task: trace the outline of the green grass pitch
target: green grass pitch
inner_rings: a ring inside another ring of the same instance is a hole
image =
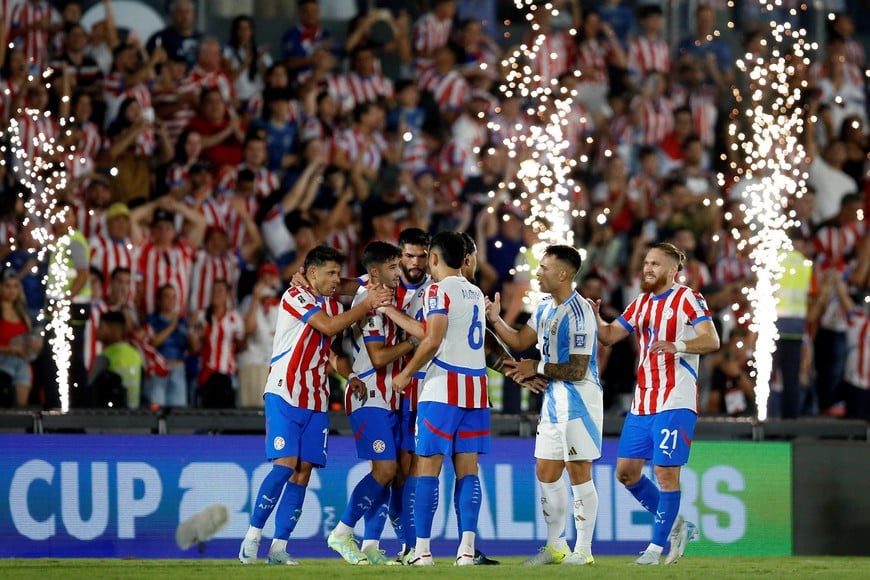
[[[244,566],[233,560],[55,559],[18,559],[0,560],[0,578],[19,579],[59,580],[68,578],[105,579],[128,579],[151,578],[166,580],[199,578],[240,579],[246,580],[288,578],[299,579],[363,578],[396,579],[412,577],[494,579],[505,580],[537,578],[589,578],[602,579],[667,578],[703,578],[707,580],[734,578],[744,580],[760,578],[798,580],[805,578],[831,579],[852,578],[870,579],[870,558],[835,557],[686,557],[675,565],[650,568],[631,567],[632,557],[598,557],[594,566],[582,567],[553,565],[533,568],[520,566],[521,558],[501,558],[502,565],[454,568],[448,558],[437,559],[435,568],[411,568],[398,566],[353,567],[337,559],[301,559],[298,567],[267,567],[262,561],[250,566]]]

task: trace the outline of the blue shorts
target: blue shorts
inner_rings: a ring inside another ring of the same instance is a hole
[[[626,417],[619,442],[617,455],[621,458],[652,459],[653,464],[659,466],[681,466],[687,464],[698,414],[688,409],[677,409],[648,415],[637,415],[629,413]]]
[[[420,402],[418,406],[416,425],[416,454],[420,456],[442,455],[449,456],[459,453],[488,453],[490,449],[490,408],[468,409],[437,402]]]
[[[266,437],[266,455],[269,460],[287,457],[295,457],[321,468],[326,465],[329,428],[329,413],[295,407],[274,393],[265,393]]]
[[[357,450],[357,454],[360,459],[391,461],[397,460],[400,441],[400,423],[398,413],[382,408],[367,408],[363,407],[351,413],[349,418]]]
[[[410,409],[410,399],[404,396],[402,400],[401,421],[400,425],[401,433],[400,449],[406,451],[413,453],[415,450],[415,431],[417,412]]]

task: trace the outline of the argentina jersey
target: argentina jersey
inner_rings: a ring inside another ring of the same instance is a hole
[[[590,357],[584,378],[577,381],[572,381],[550,378],[541,409],[541,420],[553,423],[560,423],[575,419],[594,420],[603,412],[603,397],[599,377],[596,348],[598,331],[596,317],[590,305],[575,291],[564,303],[558,304],[549,296],[537,307],[527,324],[538,334],[537,346],[544,362],[557,364],[569,362],[570,355],[586,355]]]

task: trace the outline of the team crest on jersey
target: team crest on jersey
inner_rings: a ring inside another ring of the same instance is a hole
[[[587,336],[586,333],[580,333],[574,335],[574,348],[586,348],[586,340]]]
[[[273,445],[274,449],[278,451],[282,450],[285,446],[285,441],[283,437],[279,436],[276,436],[273,441]]]
[[[663,313],[662,315],[664,320],[668,320],[672,318],[674,315],[674,310],[670,308],[666,308]]]
[[[551,321],[549,324],[549,328],[550,334],[555,335],[557,332],[557,325],[555,321]]]
[[[374,452],[379,454],[384,452],[386,448],[385,442],[384,441],[379,439],[374,441],[372,447]]]

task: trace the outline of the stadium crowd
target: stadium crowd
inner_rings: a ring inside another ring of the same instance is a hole
[[[118,34],[110,0],[104,0],[106,18],[87,29],[80,23],[82,3],[29,0],[14,7],[0,30],[0,116],[6,129],[0,198],[0,255],[6,264],[0,286],[0,389],[14,405],[59,406],[54,355],[44,336],[47,289],[71,300],[73,406],[261,406],[280,295],[311,249],[322,243],[349,255],[343,276],[355,278],[362,249],[372,240],[395,242],[403,228],[467,232],[478,242],[478,285],[488,297],[500,291],[503,319],[522,326],[531,308],[523,300],[538,264],[530,249],[542,233],[524,225],[530,209],[516,174],[525,151],[509,156],[507,144],[540,122],[532,103],[504,90],[502,59],[518,48],[517,38],[501,38],[493,1],[381,2],[349,21],[343,43],[322,26],[317,0],[301,0],[277,50],[258,45],[254,18],[239,14],[228,31],[201,31],[190,0],[173,1],[168,26],[147,39]],[[639,267],[648,244],[670,240],[690,258],[678,280],[706,295],[723,340],[722,350],[706,357],[700,379],[704,413],[754,415],[751,319],[745,288],[753,284],[751,229],[742,210],[744,184],[736,180],[742,154],[728,126],[737,103],[734,88],[748,86],[733,53],[768,58],[763,27],[716,31],[716,7],[700,5],[686,38],[667,39],[665,15],[658,2],[606,0],[596,10],[575,0],[552,0],[561,12],[533,11],[538,30],[522,39],[529,47],[542,34],[542,58],[526,62],[539,83],[556,82],[577,92],[566,127],[572,171],[575,245],[586,252],[577,288],[587,298],[602,299],[601,313],[610,321],[640,292]],[[792,253],[785,253],[771,414],[786,417],[820,413],[870,418],[870,332],[866,298],[870,283],[870,243],[864,221],[870,187],[866,59],[849,14],[836,13],[808,71],[798,67],[795,77],[811,83],[803,93],[806,188],[790,200]],[[627,341],[598,350],[606,403],[613,412],[625,412],[635,382],[635,347]],[[67,171],[67,181],[58,189],[53,224],[34,219],[34,207],[47,202],[24,182],[24,160],[38,159]],[[496,412],[535,411],[506,380]],[[59,251],[45,256],[41,228],[54,231]],[[394,72],[381,65],[388,58],[400,64]]]

